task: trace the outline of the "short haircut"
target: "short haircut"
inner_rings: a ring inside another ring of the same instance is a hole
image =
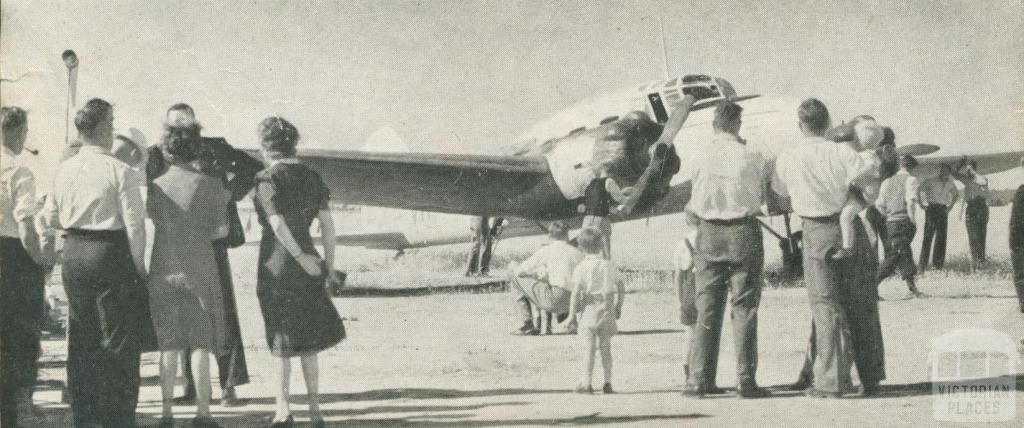
[[[106,117],[108,113],[112,111],[113,106],[108,102],[99,98],[93,98],[86,102],[84,106],[78,111],[75,117],[75,125],[77,130],[82,134],[86,136],[93,136],[97,127]]]
[[[806,126],[808,130],[817,133],[822,133],[828,129],[831,121],[830,115],[828,109],[820,100],[814,98],[810,98],[803,101],[800,105],[798,111],[799,122]]]
[[[197,131],[193,128],[189,127],[167,127],[161,139],[161,144],[166,152],[172,156],[176,162],[190,162],[199,158],[202,147],[202,142]]]
[[[602,233],[596,229],[587,227],[581,230],[581,231],[577,238],[577,242],[580,249],[587,254],[600,254],[604,247]]]
[[[830,129],[826,132],[825,137],[830,140],[836,142],[849,142],[857,140],[857,135],[854,126],[850,124],[843,124]]]
[[[863,120],[865,120],[876,121],[876,120],[873,116],[865,114],[863,114],[857,116],[853,118],[851,122],[854,124]]]
[[[189,104],[185,103],[176,103],[169,107],[166,113],[169,113],[173,111],[186,111],[189,115],[195,116],[195,113],[193,109]]]
[[[895,134],[891,127],[882,127],[883,135],[883,139],[879,142],[879,146],[890,144],[895,144]]]
[[[723,101],[716,106],[713,122],[713,127],[716,129],[723,130],[728,128],[740,120],[743,109],[740,105],[730,101]]]
[[[285,119],[278,116],[273,116],[265,119],[260,123],[258,131],[261,145],[265,150],[285,156],[293,156],[296,152],[296,147],[300,139],[300,135],[296,127],[291,123]]]
[[[561,221],[554,221],[549,225],[547,229],[549,237],[555,239],[564,240],[568,240],[568,227]]]
[[[914,169],[918,164],[918,162],[913,155],[905,154],[900,159],[900,166],[909,171]]]
[[[20,129],[27,124],[27,113],[22,108],[15,106],[5,106],[0,109],[0,121],[2,121],[2,129],[4,133]]]

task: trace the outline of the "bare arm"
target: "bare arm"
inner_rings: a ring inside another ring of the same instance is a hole
[[[335,258],[336,236],[334,221],[330,211],[328,209],[319,211],[318,219],[320,223],[321,231],[321,237],[324,250],[324,258],[327,271],[330,272],[334,269]]]

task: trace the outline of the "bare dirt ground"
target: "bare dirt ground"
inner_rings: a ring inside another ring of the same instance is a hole
[[[810,328],[805,288],[765,289],[760,309],[758,382],[775,390],[774,398],[743,401],[729,394],[696,400],[679,395],[684,379],[684,337],[674,297],[663,272],[643,268],[664,268],[679,231],[669,217],[617,226],[615,253],[623,266],[635,270],[618,336],[613,341],[615,395],[580,396],[571,392],[579,376],[581,357],[575,336],[516,337],[509,335],[515,324],[509,293],[334,299],[345,318],[349,339],[320,355],[323,411],[331,426],[393,426],[460,427],[584,425],[675,426],[700,424],[742,426],[786,425],[889,426],[936,426],[933,410],[937,397],[930,382],[929,359],[933,339],[959,328],[993,328],[1016,338],[1024,337],[1024,314],[1019,313],[1011,281],[1001,269],[966,275],[949,271],[930,273],[920,281],[921,289],[932,297],[903,301],[905,287],[897,280],[883,282],[881,309],[888,373],[881,397],[870,399],[817,400],[783,389],[796,379]],[[213,407],[214,416],[228,427],[266,426],[273,411],[270,371],[271,365],[255,290],[255,247],[232,250],[237,296],[252,383],[237,390],[248,405],[238,408]],[[349,271],[352,285],[394,285],[412,279],[428,283],[441,272],[451,278],[463,269],[464,249],[453,247],[418,251],[394,262],[388,253],[341,249],[339,265]],[[71,426],[67,406],[60,403],[59,385],[65,377],[63,340],[46,340],[40,386],[35,397],[41,413],[29,426]],[[155,425],[161,412],[156,353],[143,355],[143,384],[138,411],[140,425]],[[727,318],[723,332],[718,384],[729,389],[735,383],[735,362],[731,326]],[[989,236],[989,251],[1005,265],[1005,209],[994,209]],[[500,243],[498,264],[527,255],[543,241],[534,238]],[[296,366],[292,378],[293,410],[300,424],[308,421],[301,373]],[[962,258],[966,251],[961,224],[950,221],[951,259]],[[1019,426],[1024,413],[1024,376],[1017,375],[1013,398],[1018,420],[1005,424]],[[175,408],[182,427],[193,416],[194,408]],[[650,245],[630,246],[627,241],[641,242],[641,236],[653,237]],[[1010,373],[1024,373],[1020,361]],[[594,379],[598,387],[602,381],[599,368]]]
[[[902,285],[892,280],[883,284],[881,314],[884,327],[888,375],[882,397],[871,399],[818,400],[779,390],[774,397],[762,400],[741,400],[728,395],[698,400],[680,397],[679,390],[683,382],[683,338],[671,292],[630,293],[620,328],[622,333],[613,340],[616,395],[581,396],[570,392],[576,382],[581,364],[575,336],[559,335],[520,338],[508,335],[514,324],[507,293],[438,295],[406,298],[353,298],[334,301],[347,318],[348,340],[321,355],[321,382],[325,417],[335,426],[428,426],[461,427],[575,425],[679,426],[686,424],[743,425],[934,425],[928,359],[932,339],[953,329],[971,327],[998,328],[1020,338],[1024,317],[1018,312],[1009,282],[964,279],[924,280],[923,291],[937,297],[901,301]],[[795,380],[808,332],[808,311],[804,289],[767,290],[760,308],[760,384],[781,387]],[[270,362],[253,286],[238,286],[238,297],[252,383],[237,392],[250,403],[242,408],[213,407],[215,417],[227,426],[265,426],[274,406],[269,381]],[[140,424],[155,424],[160,414],[156,354],[144,355],[143,386],[138,409]],[[66,426],[70,422],[56,388],[43,388],[35,394],[47,426]],[[43,378],[52,381],[63,380],[63,341],[47,341]],[[718,383],[724,387],[734,385],[734,353],[728,320],[723,340]],[[298,404],[293,409],[300,421],[306,420],[303,384],[297,371],[293,373],[292,391]],[[1018,418],[1024,416],[1024,393],[1015,392]],[[187,406],[175,408],[183,422],[193,416]],[[968,288],[985,297],[955,297]]]

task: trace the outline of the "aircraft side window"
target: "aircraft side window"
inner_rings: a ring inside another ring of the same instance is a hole
[[[720,98],[721,95],[716,86],[686,86],[682,88],[683,94],[691,95],[695,97],[697,101],[710,98]]]
[[[613,122],[619,119],[619,116],[610,116],[603,119],[600,121],[600,125],[602,125]]]
[[[585,125],[584,127],[580,127],[576,128],[571,131],[570,131],[568,135],[571,136],[582,132],[586,130],[586,129]]]

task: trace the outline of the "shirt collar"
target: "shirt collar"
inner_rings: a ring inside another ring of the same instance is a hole
[[[298,158],[294,157],[285,157],[287,158],[274,159],[276,160],[271,161],[271,166],[273,166],[277,164],[300,164],[300,160]]]
[[[898,175],[911,175],[908,172],[902,169],[901,169],[895,174]]]
[[[4,159],[15,159],[17,156],[5,145],[0,145],[1,148],[2,146],[2,155]]]
[[[586,254],[585,257],[585,259],[597,259],[602,260],[605,258],[600,254]]]

